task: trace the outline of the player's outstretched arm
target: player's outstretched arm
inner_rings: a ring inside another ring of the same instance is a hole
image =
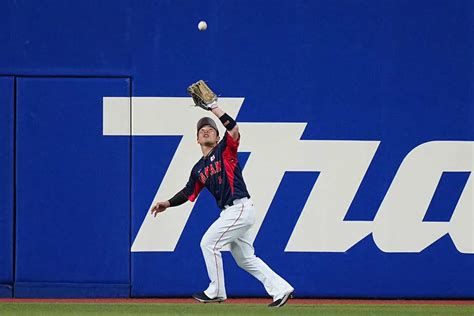
[[[151,210],[152,216],[153,214],[155,218],[157,214],[162,212],[166,210],[169,206],[170,208],[170,202],[168,201],[160,201],[156,203]]]
[[[155,204],[151,210],[152,216],[153,214],[155,218],[158,213],[160,213],[164,211],[169,207],[179,206],[179,205],[183,204],[188,201],[187,197],[184,195],[183,191],[180,191],[174,196],[170,199],[166,201],[160,201]]]
[[[234,119],[233,119],[221,109],[216,104],[211,110],[213,114],[217,116],[224,126],[228,131],[232,137],[232,138],[237,140],[239,137],[239,129],[237,124]]]

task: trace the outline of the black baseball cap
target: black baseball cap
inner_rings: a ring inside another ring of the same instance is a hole
[[[219,135],[219,131],[215,122],[212,118],[208,117],[202,117],[197,123],[197,133],[203,126],[208,125],[212,127],[212,128],[216,130],[217,134],[218,137]]]

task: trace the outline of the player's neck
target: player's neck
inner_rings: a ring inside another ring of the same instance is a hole
[[[201,149],[202,151],[203,157],[206,157],[212,150],[215,146],[216,145],[201,145]]]

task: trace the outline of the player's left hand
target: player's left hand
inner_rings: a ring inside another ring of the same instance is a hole
[[[207,85],[203,80],[199,80],[198,82],[194,83],[187,88],[187,92],[193,99],[195,106],[198,106],[206,110],[210,111],[216,107],[217,107],[217,96]]]

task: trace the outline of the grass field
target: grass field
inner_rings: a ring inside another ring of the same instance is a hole
[[[289,304],[279,309],[269,309],[265,304],[171,304],[149,303],[144,304],[110,303],[97,304],[85,303],[0,303],[0,316],[19,316],[42,315],[46,316],[75,315],[96,315],[100,316],[107,315],[242,315],[246,316],[253,315],[323,315],[327,316],[336,315],[474,315],[474,305],[439,305],[367,304],[342,304],[306,305]]]

